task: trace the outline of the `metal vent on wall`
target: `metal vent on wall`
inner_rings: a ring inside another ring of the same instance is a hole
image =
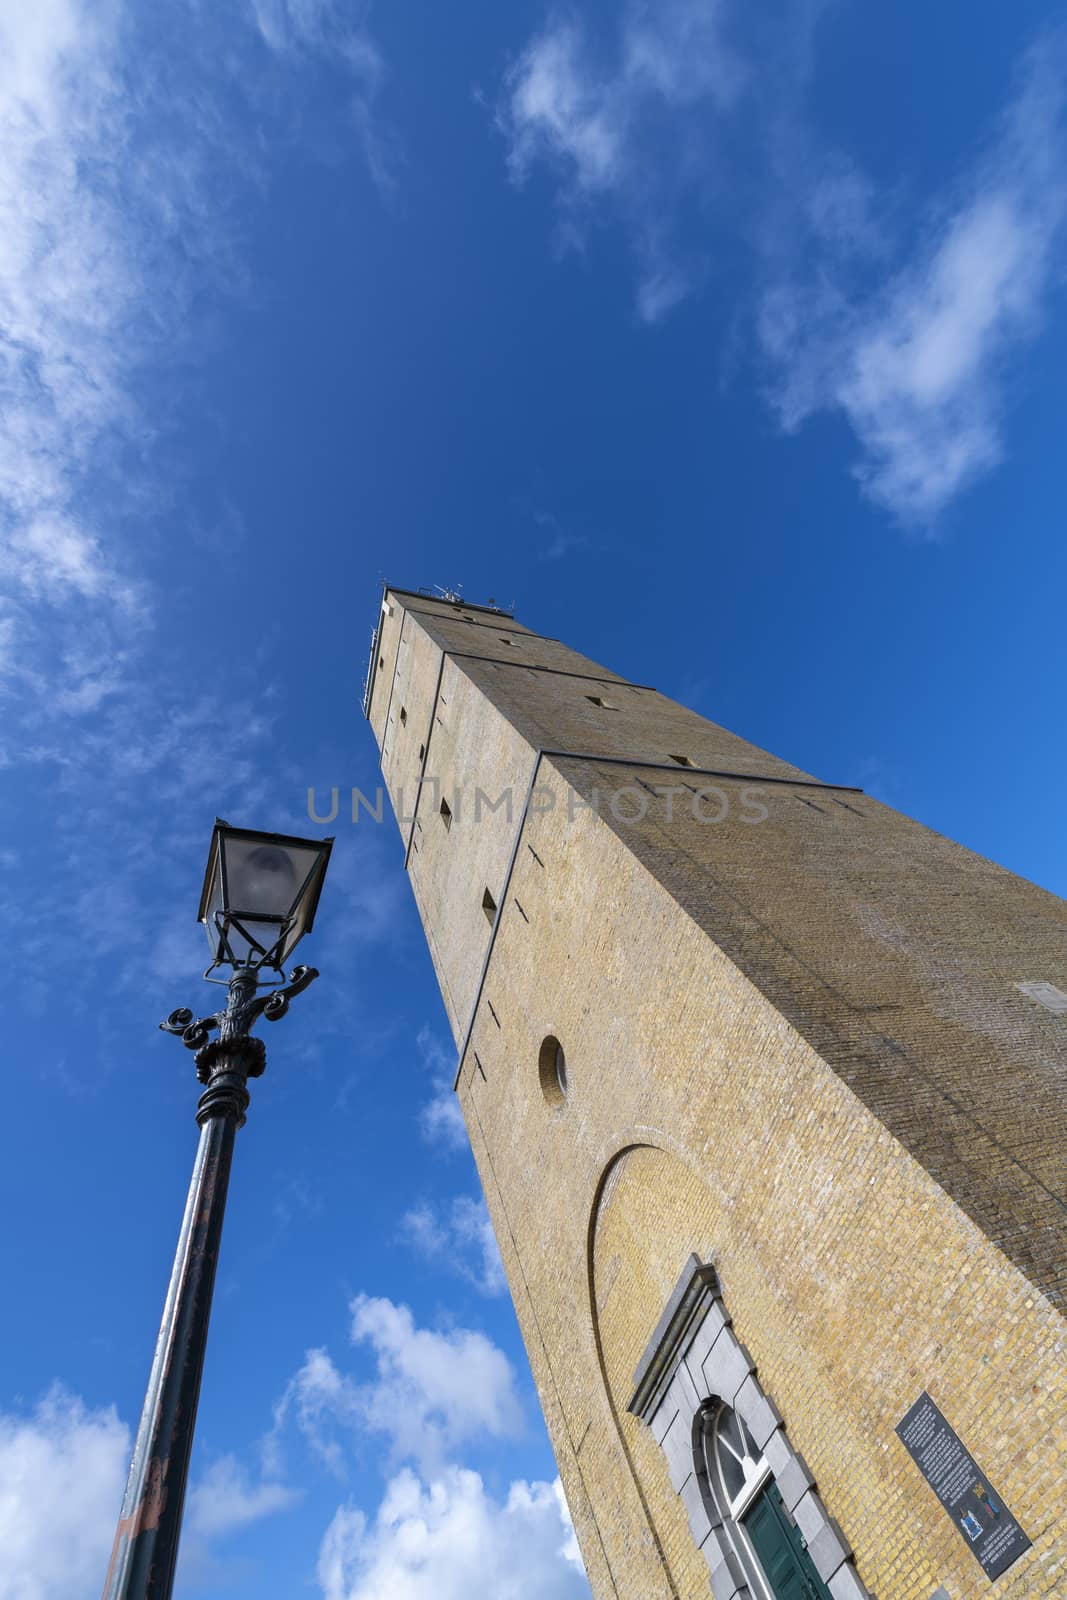
[[[1014,984],[1016,988],[1030,998],[1036,1001],[1046,1009],[1056,1014],[1067,1015],[1067,994],[1050,983],[1042,981],[1029,981]]]

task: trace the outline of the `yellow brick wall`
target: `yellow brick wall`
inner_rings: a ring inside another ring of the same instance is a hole
[[[647,769],[545,759],[538,780],[555,800],[525,821],[482,990],[478,989],[489,933],[480,905],[483,882],[501,899],[515,832],[492,821],[436,833],[411,870],[459,1041],[480,994],[459,1083],[461,1102],[594,1593],[639,1599],[707,1595],[707,1575],[648,1429],[626,1412],[635,1364],[691,1251],[716,1264],[734,1326],[855,1552],[859,1574],[880,1600],[928,1600],[940,1583],[954,1600],[1067,1594],[1065,1324],[1052,1299],[1062,1285],[1063,1023],[1018,994],[1016,980],[1063,977],[1061,903],[863,797],[851,812],[827,794],[778,786],[756,826],[733,804],[723,825],[707,826],[653,798],[640,825],[568,806],[569,795],[657,777]],[[553,653],[571,671],[546,674],[502,664],[445,659],[451,729],[434,733],[449,781],[526,787],[537,746],[607,750],[659,762],[688,734],[704,763],[793,777],[796,772],[642,689],[591,727],[581,674],[601,668]],[[894,1434],[896,1423],[927,1388],[1035,1544],[992,1588]],[[412,653],[402,691],[427,725],[426,688],[458,623],[446,606],[424,621],[383,627],[384,660]],[[567,1048],[569,1091],[565,1105],[548,1106],[538,1083],[538,1046],[551,1033]],[[370,720],[382,742],[385,694],[376,688]]]

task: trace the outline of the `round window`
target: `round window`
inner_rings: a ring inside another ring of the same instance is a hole
[[[566,1060],[564,1050],[558,1039],[550,1035],[543,1040],[539,1054],[539,1077],[543,1096],[549,1105],[562,1105],[566,1099],[568,1086]]]

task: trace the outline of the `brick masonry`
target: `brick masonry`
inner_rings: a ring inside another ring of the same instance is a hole
[[[737,1346],[738,1393],[772,1402],[791,1455],[780,1464],[817,1539],[816,1503],[851,1557],[856,1590],[886,1600],[1067,1595],[1064,1252],[1067,1022],[1015,987],[1020,982],[1067,986],[1067,906],[874,800],[815,780],[691,712],[498,614],[389,590],[371,665],[368,711],[407,851],[407,866],[460,1055],[457,1088],[594,1594],[639,1599],[707,1595],[713,1575],[657,1429],[630,1411],[636,1368],[692,1253],[714,1266]],[[934,1398],[1033,1541],[1033,1548],[991,1586],[893,1432],[923,1388]],[[538,1078],[539,1047],[551,1034],[566,1049],[568,1097],[550,1104]],[[689,1371],[695,1406],[707,1378]],[[492,926],[482,907],[486,889],[498,908]]]

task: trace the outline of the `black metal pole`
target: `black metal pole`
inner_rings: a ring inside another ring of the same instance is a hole
[[[255,997],[256,978],[248,969],[237,969],[230,983],[227,1009],[217,1017],[221,1037],[204,1045],[197,1055],[198,1073],[208,1085],[198,1104],[197,1119],[201,1131],[187,1202],[104,1591],[104,1600],[169,1600],[172,1591],[215,1276],[235,1137],[249,1102],[246,1080],[264,1070],[264,1043],[245,1032]]]

